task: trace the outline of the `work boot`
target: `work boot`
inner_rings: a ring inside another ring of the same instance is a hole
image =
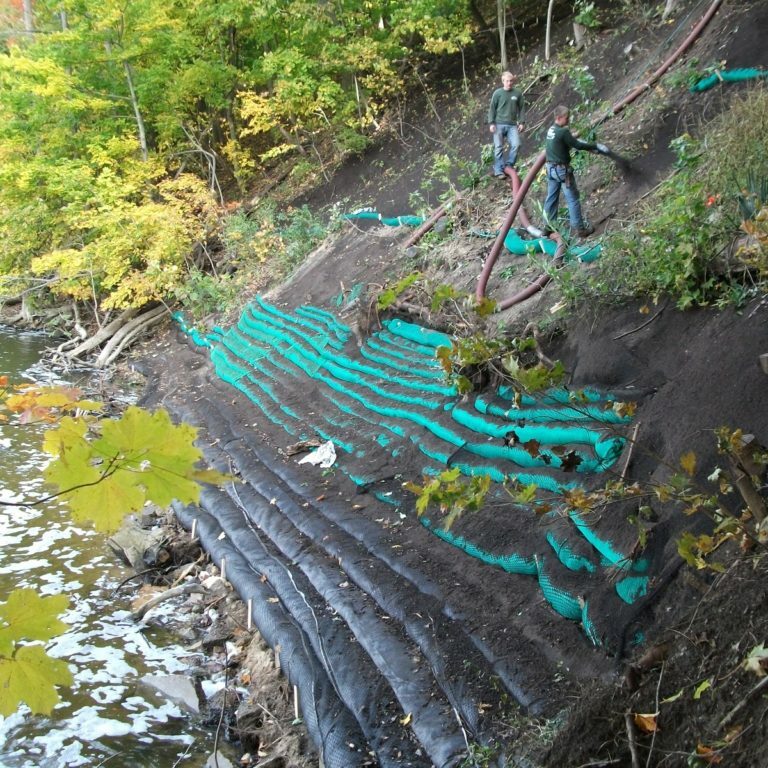
[[[595,227],[588,223],[583,223],[581,227],[577,231],[577,235],[582,238],[587,237],[595,232]]]

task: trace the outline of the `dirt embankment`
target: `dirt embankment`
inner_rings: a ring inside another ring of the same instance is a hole
[[[607,505],[583,519],[556,499],[574,483],[586,492],[612,479],[635,481],[648,490],[669,478],[687,452],[695,456],[694,480],[704,486],[720,462],[713,433],[720,426],[744,430],[768,445],[767,378],[757,359],[768,350],[768,304],[759,298],[740,310],[680,312],[667,303],[601,309],[569,319],[567,332],[545,341],[547,355],[563,360],[567,373],[567,393],[520,404],[503,390],[489,388],[463,397],[446,386],[433,351],[446,340],[412,316],[374,324],[352,304],[357,286],[383,285],[415,268],[472,293],[488,244],[472,232],[496,227],[511,198],[504,183],[488,183],[453,215],[451,248],[404,251],[405,232],[369,224],[351,225],[322,247],[291,280],[252,301],[238,318],[197,341],[171,333],[145,361],[154,386],[147,403],[161,403],[200,428],[207,460],[240,476],[240,484],[205,493],[199,509],[180,512],[188,525],[193,518],[216,564],[226,557],[228,578],[254,606],[255,621],[268,643],[284,648],[287,678],[302,689],[303,717],[328,766],[530,765],[563,766],[602,765],[761,765],[766,713],[756,674],[741,662],[768,634],[763,561],[738,550],[722,553],[728,568],[720,577],[683,568],[676,549],[680,533],[701,531],[706,519],[644,498],[653,513],[642,527],[648,543],[639,547],[638,500]],[[632,158],[637,175],[629,179],[594,168],[582,178],[587,210],[603,232],[615,226],[670,169],[668,139],[728,105],[725,91],[694,97],[683,89],[650,92],[633,111],[601,126],[600,139]],[[451,129],[402,135],[342,172],[308,202],[326,201],[342,189],[352,207],[373,203],[384,215],[401,214],[436,145],[445,141],[457,157],[471,157],[487,138],[483,108],[496,76],[472,81],[474,111],[437,101]],[[677,43],[701,7],[686,3],[671,26],[626,24],[599,33],[590,50],[597,102],[618,100]],[[418,516],[403,482],[422,482],[449,468],[469,477],[514,478],[552,491],[546,511],[512,497],[495,481],[484,507],[443,528],[439,512]],[[762,54],[754,31],[768,15],[760,3],[725,3],[696,46],[699,60],[728,59],[729,66],[754,65]],[[577,99],[574,81],[537,82],[532,92],[526,155],[535,155],[552,105]],[[334,443],[337,456],[326,470],[298,464],[291,447],[308,440]],[[547,316],[559,297],[549,289],[502,318],[511,326]],[[488,290],[514,291],[533,276],[506,254]],[[629,418],[609,416],[621,401],[638,405]],[[586,389],[594,399],[574,405],[568,393]],[[521,69],[533,68],[542,46],[531,47]],[[373,174],[379,159],[393,173]],[[555,38],[563,46],[566,27]]]

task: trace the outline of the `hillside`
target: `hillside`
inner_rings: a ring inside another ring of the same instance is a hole
[[[724,2],[688,53],[652,88],[641,85],[681,43],[708,6],[683,2],[668,23],[629,7],[602,9],[603,25],[578,55],[569,47],[570,19],[559,22],[552,43],[563,69],[543,71],[542,27],[527,31],[516,67],[530,103],[519,178],[533,165],[556,104],[578,105],[576,127],[595,125],[598,139],[630,162],[627,167],[590,154],[577,171],[582,199],[603,255],[585,263],[502,252],[488,278],[487,297],[503,302],[546,273],[554,278],[528,299],[483,318],[463,298],[475,295],[496,234],[512,202],[511,181],[487,178],[478,153],[489,142],[484,110],[498,77],[491,65],[463,77],[433,72],[438,83],[414,98],[386,139],[292,202],[318,212],[372,208],[386,218],[425,212],[449,197],[452,204],[437,230],[410,246],[411,230],[361,218],[346,220],[287,281],[263,285],[242,310],[210,318],[194,332],[172,331],[144,361],[152,385],[147,404],[161,403],[203,431],[207,459],[242,479],[226,491],[206,491],[200,508],[177,510],[186,526],[193,522],[216,563],[226,557],[228,577],[244,598],[253,599],[255,623],[269,644],[281,646],[287,676],[301,690],[303,715],[325,766],[437,766],[762,765],[767,723],[760,649],[768,635],[764,542],[755,527],[765,496],[766,373],[758,361],[768,350],[768,302],[762,289],[744,289],[741,303],[702,293],[692,278],[625,296],[620,263],[609,251],[665,180],[678,174],[687,143],[733,110],[755,84],[724,82],[703,93],[688,90],[688,75],[725,61],[728,69],[766,66],[761,30],[768,24],[768,9],[762,3]],[[527,338],[535,326],[534,345],[513,347],[522,368],[560,360],[564,374],[547,393],[502,382],[471,358],[462,369],[474,386],[468,393],[446,376],[435,351],[462,337],[507,341]],[[741,435],[752,435],[752,497],[736,491]],[[336,458],[326,470],[297,462],[308,446],[333,441]],[[545,183],[537,179],[523,205],[538,224]],[[640,86],[641,97],[614,117],[609,107]],[[677,239],[647,247],[672,253],[689,233],[680,227]],[[375,297],[415,272],[384,307]],[[684,564],[677,545],[687,534],[691,558],[700,568]],[[736,196],[732,178],[706,196]],[[474,189],[459,192],[459,176],[476,175]],[[701,201],[702,217],[717,214]]]

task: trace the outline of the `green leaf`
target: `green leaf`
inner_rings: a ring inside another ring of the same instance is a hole
[[[704,692],[710,688],[711,688],[711,681],[707,679],[701,682],[696,688],[693,695],[693,700],[699,700]]]
[[[67,625],[58,619],[58,615],[66,609],[69,601],[66,595],[55,595],[41,598],[33,589],[24,588],[12,591],[6,602],[0,605],[0,655],[11,656],[14,642],[22,639],[46,641],[66,630]]]
[[[94,443],[94,450],[107,459],[117,456],[121,470],[136,473],[136,482],[143,484],[148,499],[161,506],[165,506],[175,499],[183,503],[193,503],[199,499],[199,486],[192,477],[196,465],[202,454],[193,444],[198,430],[186,424],[174,426],[165,410],[159,410],[152,414],[137,407],[129,407],[120,420],[104,422],[101,438]]]
[[[105,477],[86,487],[80,487],[66,493],[65,497],[69,503],[73,520],[80,523],[92,522],[97,530],[107,533],[118,530],[126,514],[139,511],[144,505],[147,499],[146,493],[140,485],[140,476],[127,471],[116,470],[114,474]]]
[[[16,711],[20,703],[26,703],[34,713],[49,714],[60,699],[55,685],[72,685],[72,676],[65,661],[49,657],[42,646],[38,645],[20,646],[12,657],[0,657],[0,715],[7,717]]]
[[[759,677],[764,677],[768,668],[768,650],[763,642],[761,644],[754,647],[752,649],[742,663],[743,668],[754,673]]]
[[[684,692],[684,689],[680,689],[677,693],[670,696],[660,701],[661,704],[665,704],[672,703],[676,701],[681,698]]]

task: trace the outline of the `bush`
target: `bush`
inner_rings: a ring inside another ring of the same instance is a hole
[[[636,212],[634,220],[606,239],[603,257],[589,273],[564,270],[555,275],[566,298],[576,302],[593,299],[619,301],[638,296],[671,296],[680,308],[717,303],[721,305],[741,302],[766,279],[765,269],[755,273],[755,251],[733,249],[736,254],[726,258],[735,240],[743,235],[742,228],[744,191],[743,186],[744,169],[750,169],[753,179],[768,179],[768,91],[758,86],[732,105],[732,109],[708,125],[700,142],[687,133],[673,140],[671,145],[677,156],[676,170]]]

